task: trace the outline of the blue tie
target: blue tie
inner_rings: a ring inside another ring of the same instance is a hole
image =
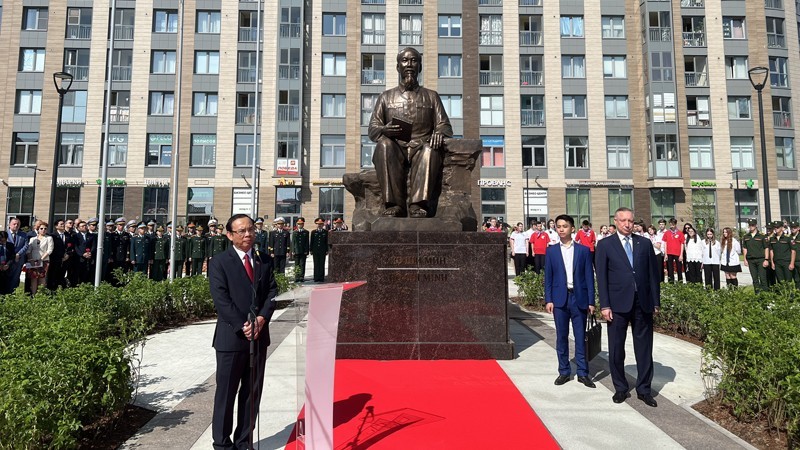
[[[633,259],[632,248],[630,242],[630,237],[626,237],[624,238],[625,244],[625,249],[627,257],[631,266],[632,268],[633,266]]]

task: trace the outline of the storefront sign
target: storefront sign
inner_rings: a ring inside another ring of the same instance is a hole
[[[79,179],[67,179],[63,180],[57,180],[56,186],[60,188],[78,188],[84,185],[83,181]]]
[[[232,214],[246,214],[251,215],[252,189],[246,188],[233,188],[232,210]],[[256,190],[256,199],[258,195],[258,190]]]
[[[717,187],[717,183],[713,181],[691,181],[691,186],[694,187]]]
[[[297,159],[277,158],[276,174],[280,175],[299,176],[299,160]]]
[[[478,180],[478,187],[511,187],[511,180],[486,180],[480,179],[482,180]]]
[[[525,202],[527,209],[527,216],[548,216],[548,191],[544,189],[525,189],[526,197]]]
[[[572,183],[567,185],[567,187],[572,188],[607,188],[628,189],[632,189],[634,185],[629,185],[623,184],[619,181],[615,181],[611,180],[605,181],[580,180],[576,183]]]

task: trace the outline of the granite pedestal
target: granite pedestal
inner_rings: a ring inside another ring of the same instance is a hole
[[[339,232],[330,234],[329,281],[334,282],[365,280],[367,285],[344,294],[341,307],[337,351],[337,359],[512,359],[513,343],[509,340],[507,317],[507,276],[506,237],[503,233],[408,231],[393,232],[374,231],[369,232]]]

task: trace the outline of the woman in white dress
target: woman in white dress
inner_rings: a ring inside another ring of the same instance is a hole
[[[37,220],[34,225],[35,236],[30,239],[27,252],[26,277],[30,277],[30,282],[31,294],[35,297],[39,286],[46,285],[46,277],[50,256],[54,249],[53,242],[53,238],[47,234],[48,224],[41,220]]]
[[[729,289],[735,289],[738,285],[737,274],[742,271],[741,267],[740,256],[742,253],[740,242],[734,237],[734,233],[730,227],[725,227],[722,232],[721,245],[721,270],[725,273],[726,283]]]
[[[708,227],[705,232],[706,238],[703,242],[703,254],[702,258],[705,281],[705,285],[716,290],[720,290],[720,259],[721,249],[720,242],[716,240],[714,230]]]

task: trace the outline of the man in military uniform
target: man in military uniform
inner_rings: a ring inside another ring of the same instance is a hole
[[[126,222],[124,218],[120,217],[115,221],[116,229],[112,243],[113,247],[109,257],[112,261],[109,265],[109,271],[111,272],[112,284],[118,285],[119,281],[113,276],[113,272],[117,269],[121,269],[125,273],[129,272],[129,262],[130,242],[131,238],[129,234],[125,229]]]
[[[115,225],[114,221],[109,220],[105,225],[106,229],[104,236],[103,249],[103,255],[102,279],[111,284],[113,281],[111,274],[111,270],[114,259],[114,251],[116,247],[116,238]]]
[[[796,255],[800,250],[800,224],[796,221],[792,221],[790,224],[791,229],[791,233],[790,237],[792,242],[792,250],[794,250]],[[795,262],[794,269],[792,273],[792,277],[794,281],[797,288],[800,289],[800,265],[796,260]]]
[[[328,230],[324,229],[325,222],[321,217],[314,220],[317,228],[310,233],[310,250],[313,256],[314,268],[314,274],[313,278],[315,282],[324,282],[325,274],[325,262],[328,249]]]
[[[223,232],[224,226],[223,224],[216,224],[216,232],[209,238],[208,243],[208,259],[209,263],[212,258],[217,255],[224,252],[228,248],[230,240],[227,237]]]
[[[186,241],[187,241],[185,267],[185,273],[187,277],[192,275],[192,265],[190,249],[190,241],[195,235],[196,225],[192,222],[188,223],[185,231]]]
[[[297,230],[292,233],[291,238],[291,251],[293,255],[296,266],[295,269],[295,282],[305,282],[306,262],[310,249],[310,232],[304,228],[305,219],[301,216],[296,222]]]
[[[269,247],[269,252],[274,262],[274,271],[279,274],[284,274],[285,272],[286,262],[287,256],[291,256],[290,240],[290,236],[289,232],[285,230],[284,226],[285,222],[283,218],[279,217],[274,220],[275,230],[270,234]]]
[[[766,257],[768,264],[766,268],[766,272],[767,286],[774,286],[776,283],[776,276],[775,271],[772,267],[772,265],[769,261],[769,254],[767,253]],[[766,233],[765,237],[767,242],[767,247],[769,247],[769,242],[775,235],[777,232],[775,225],[777,223],[773,221],[766,224]]]
[[[264,222],[263,218],[260,217],[255,220],[256,232],[256,236],[254,244],[254,249],[263,252],[268,253],[269,241],[269,231],[263,229]]]
[[[754,289],[756,293],[768,289],[766,269],[769,263],[767,259],[768,245],[766,236],[759,231],[756,218],[748,220],[749,232],[742,237],[742,244],[744,260],[744,265],[748,267],[753,281]]]
[[[191,276],[202,275],[203,265],[205,261],[206,253],[206,238],[203,234],[203,226],[197,226],[195,230],[195,235],[189,238],[188,253],[189,259],[191,263]]]
[[[342,231],[347,231],[346,227],[345,229],[344,227],[344,223],[342,218],[338,218],[334,220],[333,225],[331,231],[337,232]]]
[[[149,275],[151,280],[158,281],[163,281],[166,277],[167,261],[169,257],[169,238],[164,235],[164,228],[161,226],[157,226],[155,238],[151,238],[152,246],[152,263]]]
[[[156,232],[155,228],[157,224],[154,220],[150,219],[147,223],[147,229],[145,233],[149,238],[154,239],[156,236]]]
[[[173,278],[181,278],[185,262],[187,258],[188,242],[186,237],[184,234],[184,229],[181,225],[176,228],[176,237],[174,254],[175,264],[173,268],[171,269],[173,273]]]
[[[137,227],[135,236],[131,239],[130,246],[130,257],[134,272],[141,273],[147,276],[149,263],[152,261],[150,240],[146,235],[146,225],[143,221]]]
[[[769,252],[770,266],[775,272],[776,278],[776,282],[789,282],[793,281],[793,274],[795,267],[795,261],[796,253],[793,247],[792,240],[790,236],[784,233],[784,228],[782,222],[776,221],[773,225],[775,233],[769,240]]]

